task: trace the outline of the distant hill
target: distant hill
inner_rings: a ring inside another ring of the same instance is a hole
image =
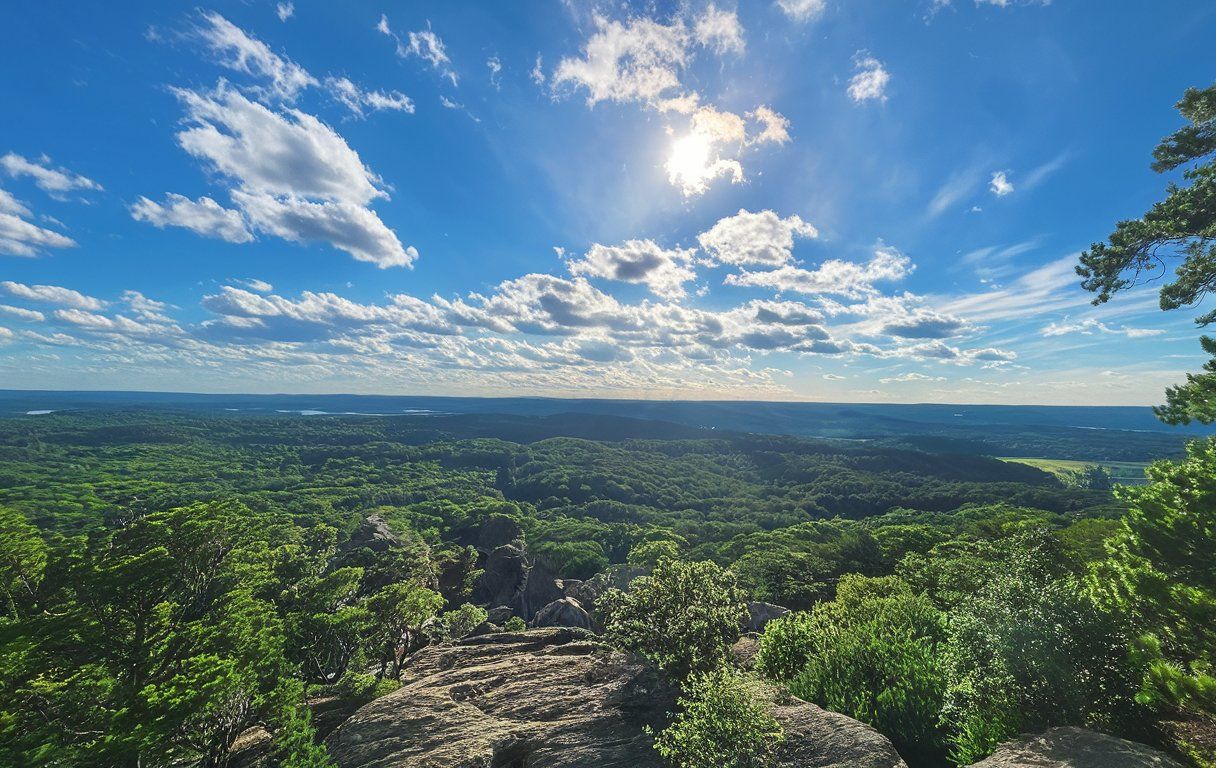
[[[1020,406],[927,404],[860,404],[729,401],[677,401],[523,398],[484,398],[360,395],[247,395],[133,392],[73,392],[0,390],[0,414],[15,416],[37,411],[143,409],[241,414],[328,415],[367,415],[425,418],[496,413],[505,417],[549,417],[551,423],[517,421],[518,439],[527,440],[527,433],[611,439],[619,425],[586,417],[617,417],[666,423],[643,428],[634,424],[621,434],[628,437],[688,437],[694,431],[719,430],[855,440],[879,440],[924,450],[1093,461],[1142,461],[1178,455],[1186,439],[1214,433],[1212,428],[1202,426],[1170,427],[1159,422],[1147,407]],[[486,426],[474,420],[465,422],[462,430],[473,436]]]

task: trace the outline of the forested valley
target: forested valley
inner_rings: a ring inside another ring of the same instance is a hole
[[[654,755],[676,765],[765,765],[794,737],[761,702],[790,695],[876,727],[910,766],[971,765],[1010,738],[1059,726],[1080,726],[1154,746],[1196,766],[1214,764],[1216,585],[1212,577],[1216,444],[1200,440],[1150,468],[1146,486],[1112,488],[1101,470],[1066,478],[982,455],[924,452],[898,440],[832,441],[706,430],[617,417],[378,417],[222,415],[133,409],[55,413],[0,421],[0,763],[17,766],[357,765],[332,754],[351,713],[400,689],[424,651],[549,627],[573,628],[606,652],[644,660],[679,695],[678,704],[635,731]]]

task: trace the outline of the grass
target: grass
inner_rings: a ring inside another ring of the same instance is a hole
[[[1081,470],[1096,464],[1106,468],[1110,473],[1113,482],[1126,485],[1138,485],[1146,483],[1145,472],[1148,462],[1080,461],[1063,459],[1045,458],[1000,457],[1004,461],[1022,463],[1032,466],[1060,477],[1066,477],[1069,473]]]

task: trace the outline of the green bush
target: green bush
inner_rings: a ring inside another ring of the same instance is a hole
[[[774,678],[788,680],[789,689],[796,696],[873,725],[888,737],[911,763],[940,763],[945,751],[945,737],[937,723],[946,685],[936,662],[945,638],[945,617],[925,596],[914,594],[905,583],[893,577],[869,578],[854,575],[841,578],[834,601],[817,605],[810,613],[787,617],[773,624],[762,638],[758,669]]]
[[[521,618],[517,616],[512,616],[505,622],[504,629],[508,631],[515,632],[526,630],[526,622]]]
[[[746,605],[732,573],[709,561],[689,562],[667,559],[659,562],[650,575],[634,579],[628,592],[609,590],[598,601],[597,608],[603,612],[608,640],[624,649],[639,653],[676,676],[713,669],[726,660],[731,645],[739,638],[741,624],[746,615]]]
[[[654,748],[675,768],[755,768],[771,764],[774,750],[784,737],[780,726],[770,713],[758,683],[727,667],[720,667],[712,671],[693,675],[685,684],[678,704],[681,710],[672,724],[657,737]]]

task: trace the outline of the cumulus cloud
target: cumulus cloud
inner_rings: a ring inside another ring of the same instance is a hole
[[[594,18],[595,32],[584,44],[582,57],[562,58],[552,76],[550,85],[555,89],[564,87],[585,88],[589,107],[604,101],[657,103],[664,94],[681,88],[680,75],[690,57],[688,32],[683,23],[663,24],[648,18],[635,18],[622,23],[597,14]]]
[[[289,1],[287,2],[278,2],[276,5],[276,14],[281,22],[285,22],[293,16],[295,11],[294,3]]]
[[[27,206],[5,190],[0,189],[0,254],[23,257],[36,257],[46,249],[76,247],[75,241],[65,235],[35,224],[29,220],[33,215]]]
[[[652,293],[663,298],[674,299],[686,296],[684,284],[695,279],[695,270],[692,266],[693,249],[664,249],[651,240],[630,240],[618,246],[593,245],[582,259],[569,261],[568,266],[572,275],[594,277],[630,283],[646,285]]]
[[[240,213],[235,210],[225,208],[211,198],[204,196],[195,201],[178,194],[169,193],[164,203],[157,203],[142,196],[130,207],[131,215],[135,220],[148,223],[160,228],[170,226],[186,228],[202,236],[215,238],[234,243],[246,243],[253,239]]]
[[[826,8],[826,0],[777,0],[776,4],[787,17],[796,22],[804,23],[821,18]]]
[[[52,160],[45,154],[34,160],[15,153],[10,152],[0,157],[0,165],[11,178],[30,177],[38,188],[54,197],[62,199],[66,193],[79,190],[86,191],[99,191],[104,188],[96,182],[62,167],[52,167]]]
[[[939,339],[957,336],[974,329],[967,321],[959,317],[940,313],[926,309],[916,309],[901,316],[886,321],[881,330],[888,335],[902,338],[917,339]]]
[[[363,206],[341,200],[310,200],[292,195],[279,196],[234,190],[231,196],[258,231],[298,243],[325,242],[347,252],[357,260],[372,263],[381,268],[411,266],[419,255],[413,246],[404,247],[394,232],[385,225],[374,212]]]
[[[761,132],[753,136],[750,141],[757,144],[766,143],[784,144],[790,140],[789,128],[791,122],[779,113],[767,106],[762,105],[747,113],[747,117],[761,124]]]
[[[890,75],[881,61],[865,52],[859,52],[854,59],[855,74],[851,79],[847,88],[847,93],[852,100],[857,103],[874,100],[885,101],[886,97],[885,92],[890,80]]]
[[[770,209],[753,213],[741,208],[737,214],[721,219],[709,230],[698,236],[698,241],[713,264],[740,265],[780,266],[791,261],[795,238],[815,238],[819,235],[816,228],[796,215],[782,218]]]
[[[989,188],[992,193],[998,197],[1002,197],[1007,195],[1014,191],[1014,186],[1008,179],[1005,171],[999,171],[993,173],[990,181]]]
[[[863,264],[833,259],[822,262],[818,268],[810,270],[788,264],[769,271],[748,271],[727,275],[725,283],[729,285],[769,288],[779,292],[795,292],[814,295],[838,295],[850,298],[861,298],[876,293],[875,283],[902,279],[914,269],[910,259],[896,249],[888,246],[879,246],[870,261]]]
[[[175,90],[186,111],[187,126],[178,133],[178,145],[232,185],[230,196],[249,229],[295,242],[323,241],[382,268],[411,265],[418,255],[414,247],[404,247],[396,236],[368,206],[376,199],[388,197],[382,183],[338,133],[312,115],[293,109],[278,111],[249,99],[222,81],[213,91]]]
[[[84,310],[102,310],[105,306],[105,302],[71,289],[59,286],[47,285],[29,285],[11,281],[1,281],[0,288],[9,294],[26,300]]]
[[[427,29],[408,32],[404,39],[391,29],[386,15],[382,15],[376,29],[394,41],[397,55],[401,58],[418,58],[425,61],[435,70],[450,81],[454,87],[458,83],[458,77],[453,67],[443,42],[428,25]]]

